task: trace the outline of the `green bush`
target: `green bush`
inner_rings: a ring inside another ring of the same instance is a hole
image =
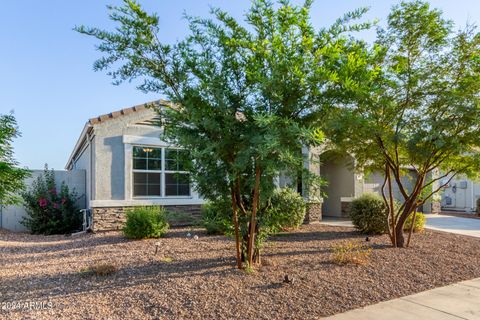
[[[271,199],[272,206],[268,215],[268,224],[276,226],[280,230],[289,230],[297,228],[303,223],[306,211],[306,205],[304,200],[300,194],[291,188],[276,189]]]
[[[206,203],[202,206],[202,220],[201,225],[206,229],[208,234],[226,234],[233,229],[232,214],[232,208],[230,202],[225,199],[221,199],[214,201],[210,201]]]
[[[128,238],[132,239],[155,238],[159,238],[165,234],[169,227],[166,217],[166,210],[160,207],[155,207],[136,207],[131,209],[126,212],[126,223],[123,229],[124,235]]]
[[[424,230],[426,219],[425,215],[423,213],[417,212],[416,216],[415,221],[413,232],[420,232]],[[404,227],[403,226],[404,231],[409,231],[411,227],[413,219],[413,213],[408,216],[408,217],[405,222]]]
[[[76,204],[78,198],[75,191],[70,191],[67,185],[62,182],[59,191],[56,185],[54,171],[45,167],[44,173],[33,182],[31,189],[22,194],[23,201],[27,216],[20,222],[25,226],[34,234],[42,234],[46,235],[55,234],[65,234],[80,230],[83,220],[80,210]]]
[[[381,234],[386,232],[387,209],[382,198],[375,194],[370,194],[366,193],[352,201],[349,212],[350,217],[355,228],[361,232],[367,234]]]
[[[271,206],[263,211],[258,213],[258,217],[259,231],[270,234],[280,231],[293,229],[299,227],[304,221],[306,209],[306,205],[300,194],[289,188],[283,188],[274,191],[271,201]],[[202,206],[202,226],[206,229],[208,234],[233,234],[234,227],[232,220],[232,211],[231,204],[229,199],[221,199],[214,201],[210,201]]]

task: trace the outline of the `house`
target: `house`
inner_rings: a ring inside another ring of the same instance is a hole
[[[474,181],[464,176],[456,176],[443,188],[441,204],[443,211],[472,212],[477,212],[477,202],[480,197],[480,185]],[[445,184],[451,176],[444,178],[446,179]]]
[[[86,196],[88,207],[92,211],[95,230],[104,230],[119,229],[123,225],[125,209],[134,206],[160,205],[170,210],[198,214],[204,200],[197,194],[188,181],[188,172],[184,172],[177,160],[181,150],[161,140],[162,128],[155,125],[157,114],[145,104],[124,109],[94,118],[87,121],[66,165],[66,170],[74,170],[83,169],[86,173]],[[155,101],[155,105],[166,105],[167,101]]]
[[[204,201],[189,182],[189,174],[182,168],[178,158],[182,150],[169,144],[161,139],[163,129],[156,125],[158,120],[156,112],[145,104],[128,108],[93,118],[87,121],[66,165],[67,170],[86,170],[86,199],[93,216],[94,230],[113,230],[121,228],[125,220],[125,211],[132,206],[160,205],[169,210],[198,214]],[[381,178],[378,174],[366,179],[363,174],[353,171],[354,157],[349,155],[339,155],[325,147],[315,148],[304,147],[305,167],[323,177],[329,183],[322,191],[329,196],[321,198],[318,190],[301,190],[307,204],[306,223],[320,220],[323,215],[342,217],[347,215],[347,210],[351,200],[365,192],[380,192]],[[288,177],[280,176],[277,185],[284,186],[291,182]],[[151,103],[158,107],[166,106],[170,102],[161,100]]]

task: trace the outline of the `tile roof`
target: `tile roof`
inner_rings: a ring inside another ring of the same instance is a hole
[[[94,125],[108,120],[113,119],[136,112],[147,109],[148,107],[152,106],[156,106],[169,104],[169,102],[168,101],[160,100],[155,100],[157,101],[150,102],[135,106],[127,108],[126,108],[106,114],[101,115],[97,117],[89,119],[88,122],[90,125]]]

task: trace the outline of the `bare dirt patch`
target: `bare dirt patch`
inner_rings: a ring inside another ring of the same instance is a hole
[[[119,233],[90,234],[75,238],[60,236],[36,236],[0,231],[0,289],[0,319],[228,319],[247,318],[270,319],[313,319],[472,278],[480,277],[480,239],[428,230],[414,237],[412,249],[392,249],[386,236],[371,237],[369,242],[350,228],[319,225],[310,225],[290,234],[276,236],[265,246],[263,258],[264,266],[253,274],[247,274],[234,268],[234,241],[221,236],[207,236],[204,232],[187,228],[170,230],[165,238],[139,241],[128,241]],[[372,247],[370,262],[364,265],[339,265],[332,262],[332,246],[344,240],[362,241]],[[96,264],[115,265],[115,272],[102,277],[82,270]],[[294,279],[293,284],[283,283],[285,274]],[[198,236],[198,240],[186,236],[188,232]],[[24,306],[32,301],[38,304]]]

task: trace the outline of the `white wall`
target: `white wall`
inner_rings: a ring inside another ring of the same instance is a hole
[[[441,204],[443,210],[462,211],[475,211],[476,207],[476,199],[480,197],[480,185],[469,179],[463,176],[457,178],[452,180],[446,188],[445,187],[442,193],[441,192],[442,198]],[[450,203],[448,202],[448,198],[450,198]]]
[[[323,200],[322,211],[322,215],[327,216],[342,216],[342,212],[341,203],[344,198],[353,199],[357,194],[356,189],[357,185],[356,180],[356,175],[353,169],[353,159],[349,156],[340,156],[334,153],[328,151],[320,156],[320,160],[321,164],[320,169],[320,176],[327,181],[327,185],[321,189],[326,196]]]
[[[71,191],[74,189],[79,197],[78,204],[80,208],[85,208],[87,203],[86,201],[85,188],[86,185],[85,180],[86,170],[79,170],[65,171],[55,170],[55,181],[58,189],[64,181]],[[18,206],[9,206],[1,209],[0,218],[0,228],[2,228],[13,231],[27,231],[25,227],[20,223],[27,213],[22,205]],[[27,186],[27,189],[31,187],[32,183],[41,175],[43,174],[43,170],[33,170],[31,176],[24,181]]]

